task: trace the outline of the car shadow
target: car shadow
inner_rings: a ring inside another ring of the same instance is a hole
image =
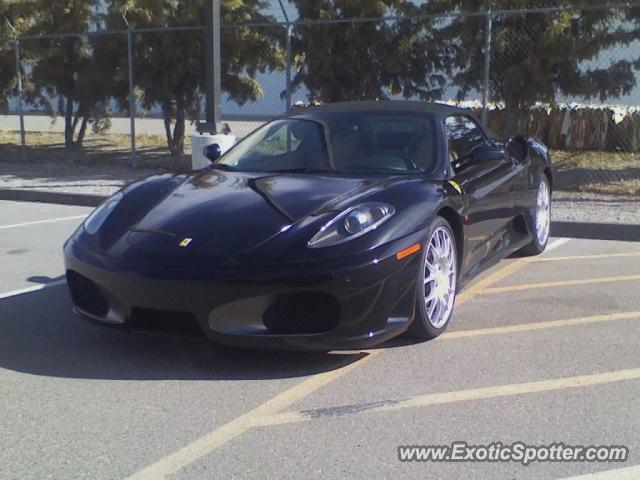
[[[338,369],[366,357],[367,353],[360,352],[330,353],[268,351],[220,348],[207,341],[124,332],[93,325],[83,321],[74,314],[66,285],[59,283],[60,277],[46,281],[57,283],[41,290],[0,299],[0,368],[35,375],[71,378],[127,380],[246,380],[277,379],[301,377]],[[45,280],[40,277],[32,277],[34,281]]]

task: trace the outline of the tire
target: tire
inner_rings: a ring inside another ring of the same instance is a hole
[[[416,280],[416,309],[415,317],[407,332],[411,336],[426,340],[434,338],[446,331],[450,322],[455,302],[456,294],[458,270],[458,262],[455,236],[448,222],[440,217],[436,217],[429,230],[429,234],[422,248],[421,267]],[[444,251],[445,256],[436,255],[439,251]],[[433,299],[429,300],[430,295],[434,295]]]
[[[538,185],[536,201],[536,205],[530,213],[530,225],[532,225],[532,233],[533,237],[531,243],[520,250],[520,254],[526,256],[533,256],[541,254],[546,248],[550,234],[551,202],[551,192],[546,175],[542,175],[541,181]]]

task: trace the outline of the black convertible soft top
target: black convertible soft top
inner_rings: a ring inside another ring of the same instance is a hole
[[[356,101],[322,104],[323,105],[294,106],[287,115],[299,115],[308,112],[356,112],[379,111],[399,111],[422,112],[430,114],[439,117],[446,117],[455,114],[470,114],[469,110],[445,104],[416,101],[390,100],[385,100],[381,101]]]

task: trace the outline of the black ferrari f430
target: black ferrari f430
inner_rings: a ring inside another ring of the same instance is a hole
[[[440,335],[450,324],[457,292],[475,275],[516,251],[535,256],[545,249],[550,233],[550,198],[553,179],[548,149],[536,139],[518,136],[502,141],[465,110],[446,105],[415,102],[387,101],[332,104],[295,110],[257,129],[221,157],[218,145],[209,146],[206,153],[212,162],[207,168],[184,175],[161,174],[128,185],[98,207],[64,245],[66,274],[75,309],[81,316],[101,324],[125,329],[207,337],[223,344],[253,347],[324,350],[361,348],[377,344],[405,332],[426,339]]]

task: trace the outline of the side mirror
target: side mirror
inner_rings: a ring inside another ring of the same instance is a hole
[[[515,159],[516,161],[520,162],[524,162],[527,157],[528,153],[528,144],[525,138],[521,136],[515,136],[508,139],[505,145],[508,155]]]
[[[203,151],[203,155],[212,162],[214,162],[222,156],[222,152],[221,148],[219,144],[210,144],[205,147]]]

